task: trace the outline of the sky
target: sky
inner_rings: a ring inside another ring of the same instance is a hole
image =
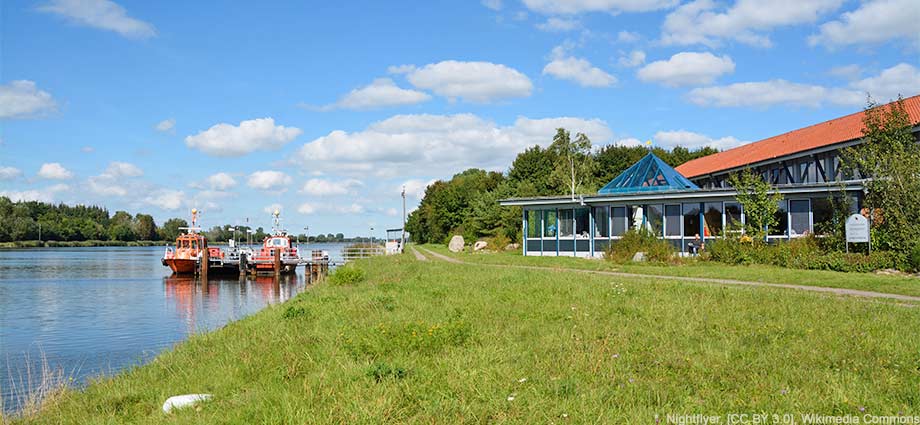
[[[587,134],[595,146],[618,144],[729,148],[862,110],[868,92],[878,101],[920,94],[920,3],[915,0],[737,0],[487,0],[395,2],[366,1],[158,2],[117,0],[0,1],[0,195],[14,199],[102,205],[111,210],[152,213],[159,224],[171,217],[188,217],[190,208],[202,210],[202,226],[250,223],[270,229],[270,212],[279,208],[289,232],[367,234],[401,226],[401,188],[406,187],[408,210],[415,209],[428,183],[472,167],[505,172],[516,154],[531,145],[549,145],[557,127]]]

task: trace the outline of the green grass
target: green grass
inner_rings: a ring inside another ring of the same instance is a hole
[[[422,248],[469,262],[488,264],[505,264],[606,271],[619,271],[623,272],[654,275],[727,279],[771,283],[778,283],[852,289],[913,296],[920,296],[920,278],[866,273],[848,273],[829,271],[793,269],[774,266],[760,265],[735,266],[714,262],[691,260],[679,265],[628,262],[624,263],[568,257],[525,257],[519,252],[452,253],[442,245],[423,245]]]
[[[920,403],[920,309],[788,290],[627,278],[548,270],[522,270],[415,260],[411,254],[364,260],[357,265],[366,272],[366,280],[350,285],[320,284],[288,301],[213,332],[195,336],[146,365],[53,398],[39,415],[24,420],[29,423],[367,423],[654,423],[653,415],[742,412],[846,414],[916,412]],[[214,394],[213,401],[167,416],[159,410],[167,396],[201,392]]]

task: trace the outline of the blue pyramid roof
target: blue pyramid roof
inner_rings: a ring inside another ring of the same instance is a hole
[[[599,194],[615,194],[641,192],[666,191],[686,191],[699,190],[700,188],[649,151],[647,155],[626,170],[598,191]]]

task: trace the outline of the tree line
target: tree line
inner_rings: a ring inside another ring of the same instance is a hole
[[[521,208],[503,207],[498,204],[499,199],[518,197],[553,196],[595,193],[601,187],[649,153],[648,148],[609,145],[594,149],[588,137],[578,132],[573,139],[569,131],[559,128],[548,147],[533,146],[519,153],[505,173],[472,168],[455,175],[448,181],[439,180],[429,185],[418,208],[408,216],[406,227],[413,240],[420,243],[442,243],[455,234],[462,234],[467,240],[485,237],[495,237],[514,242],[521,239]],[[691,160],[718,152],[715,148],[705,147],[692,150],[679,146],[672,149],[652,148],[652,152],[672,167]]]

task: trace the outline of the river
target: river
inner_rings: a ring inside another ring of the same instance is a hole
[[[282,302],[307,288],[307,281],[302,270],[275,285],[272,277],[210,279],[206,291],[191,278],[172,277],[168,268],[160,263],[164,247],[94,247],[90,248],[55,248],[0,250],[0,388],[3,410],[14,411],[23,397],[40,377],[43,361],[79,386],[92,376],[113,374],[124,368],[145,362],[194,333],[211,330],[255,312],[270,304]],[[305,250],[320,249],[328,251],[333,259],[340,258],[344,244],[311,244],[300,247]]]

